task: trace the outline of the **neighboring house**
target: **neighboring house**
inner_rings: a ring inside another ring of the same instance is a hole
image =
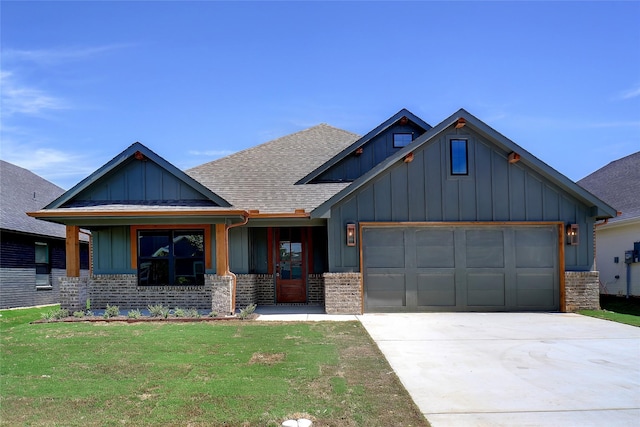
[[[579,181],[580,185],[619,211],[620,215],[597,227],[596,232],[596,258],[597,268],[600,272],[601,293],[611,295],[640,296],[640,152],[635,153],[612,162]]]
[[[4,161],[0,160],[0,308],[8,308],[60,303],[58,278],[66,276],[66,269],[65,245],[66,231],[64,226],[40,221],[27,216],[26,212],[38,210],[64,193],[63,189],[25,169]],[[89,261],[88,237],[83,237],[80,251],[82,268],[87,276]]]
[[[66,307],[81,306],[88,295],[97,306],[144,307],[149,304],[206,308],[225,314],[247,305],[304,304],[324,306],[326,313],[353,313],[385,311],[561,311],[599,307],[598,272],[591,271],[594,259],[592,236],[595,222],[615,216],[615,210],[464,110],[460,110],[434,127],[404,109],[362,137],[322,124],[237,153],[183,172],[138,142],[134,144],[49,205],[31,216],[67,225],[72,237],[78,227],[91,229],[94,241],[94,275],[89,278],[67,277],[63,282]]]

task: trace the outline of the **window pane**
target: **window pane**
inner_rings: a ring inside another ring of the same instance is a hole
[[[139,256],[144,257],[167,257],[169,253],[169,247],[170,239],[168,233],[146,232],[140,232],[139,241]]]
[[[468,173],[467,150],[467,140],[450,140],[451,148],[451,173],[454,175],[465,175]]]
[[[187,285],[204,284],[204,262],[202,261],[191,259],[179,259],[175,261],[175,274],[176,276],[175,285]]]
[[[393,134],[393,146],[398,148],[399,147],[403,147],[407,145],[412,142],[414,136],[410,133],[395,133],[397,134]]]
[[[142,285],[166,285],[170,284],[169,279],[169,261],[165,259],[152,259],[140,263],[139,274],[139,283]]]
[[[174,245],[174,255],[177,257],[196,257],[201,258],[204,254],[204,237],[203,233],[194,232],[190,231],[191,232],[176,232],[173,239]]]
[[[35,245],[35,263],[40,264],[48,264],[49,262],[48,249],[48,245],[45,243],[41,243],[37,242]]]

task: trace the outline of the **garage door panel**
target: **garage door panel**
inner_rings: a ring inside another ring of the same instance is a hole
[[[516,267],[554,268],[556,260],[556,253],[555,246],[556,238],[554,230],[538,229],[533,229],[527,230],[523,229],[521,230],[515,230],[515,245]]]
[[[489,267],[500,268],[504,267],[504,236],[502,230],[489,229],[487,230],[470,230],[465,232],[466,244],[466,266],[472,268],[482,268]]]
[[[455,306],[456,302],[455,276],[454,272],[441,272],[439,273],[434,272],[430,273],[418,273],[417,278],[417,306]]]
[[[455,262],[454,251],[454,233],[452,229],[433,229],[429,230],[417,230],[415,234],[416,256],[416,266],[419,268],[438,268],[445,267],[450,268],[454,267]]]
[[[468,273],[466,278],[467,286],[467,306],[505,306],[505,274],[501,273],[486,273]]]
[[[520,273],[516,274],[517,280],[517,305],[521,307],[549,307],[550,310],[556,305],[555,278],[554,270],[550,269],[546,273],[541,271]]]
[[[381,272],[372,272],[367,275],[366,300],[367,307],[402,307],[406,305],[406,297],[405,274],[401,273]]]
[[[368,248],[365,254],[368,260],[368,265],[378,268],[378,267],[391,268],[404,268],[405,264],[405,250],[404,246],[397,247],[385,246],[377,246]]]

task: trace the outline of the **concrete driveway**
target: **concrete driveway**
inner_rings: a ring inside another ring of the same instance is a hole
[[[418,314],[364,314],[359,318],[432,426],[640,426],[640,328],[572,314],[554,313],[422,313]]]

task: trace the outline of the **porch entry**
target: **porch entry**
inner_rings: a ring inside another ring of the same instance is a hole
[[[307,299],[307,240],[308,228],[292,228],[275,228],[275,265],[276,287],[276,303],[305,303]]]

